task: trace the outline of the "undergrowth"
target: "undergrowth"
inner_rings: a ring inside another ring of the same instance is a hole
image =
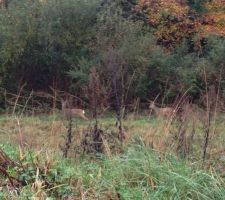
[[[194,199],[223,200],[225,196],[225,180],[215,173],[212,169],[208,171],[199,170],[199,164],[188,165],[184,160],[180,160],[175,156],[160,153],[139,145],[132,145],[126,148],[122,154],[115,154],[109,157],[105,155],[100,155],[96,158],[85,155],[81,157],[66,159],[60,155],[55,153],[49,153],[42,151],[36,153],[26,150],[22,157],[17,148],[11,145],[0,145],[1,149],[8,154],[13,161],[19,162],[23,169],[21,172],[19,168],[12,169],[8,168],[8,172],[13,176],[19,179],[22,177],[26,180],[24,185],[12,187],[5,177],[0,176],[0,199],[96,199],[177,199]]]

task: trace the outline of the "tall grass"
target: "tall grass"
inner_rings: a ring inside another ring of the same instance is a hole
[[[123,154],[114,155],[109,158],[104,155],[100,155],[97,160],[87,156],[74,159],[63,159],[58,155],[56,158],[53,154],[52,157],[56,162],[52,170],[56,170],[58,175],[55,181],[66,184],[58,188],[56,192],[52,193],[42,188],[46,195],[41,199],[45,199],[48,197],[52,199],[64,199],[68,198],[75,199],[141,199],[194,199],[223,200],[225,196],[225,180],[212,171],[208,172],[189,166],[183,161],[171,155],[163,155],[140,145],[133,145],[127,148]],[[33,191],[30,184],[22,189],[20,195],[13,197],[16,199],[29,199],[37,197],[37,192]],[[6,191],[0,193],[1,199],[7,199],[12,198],[12,194]],[[12,147],[5,146],[4,150],[15,158],[16,150],[13,154]]]

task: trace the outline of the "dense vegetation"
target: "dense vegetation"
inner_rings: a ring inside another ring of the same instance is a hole
[[[90,102],[88,91],[96,89],[103,102],[99,103],[113,105],[113,97],[116,92],[121,100],[126,104],[137,98],[144,102],[149,98],[153,99],[158,94],[170,103],[178,96],[188,90],[192,100],[197,101],[206,88],[212,85],[219,90],[223,98],[225,94],[224,66],[225,40],[223,33],[224,27],[224,8],[220,1],[189,1],[181,3],[177,1],[130,1],[126,0],[104,1],[99,0],[87,1],[70,0],[62,1],[51,0],[45,1],[18,1],[12,0],[6,5],[3,2],[0,11],[0,70],[1,102],[3,106],[3,91],[6,90],[14,93],[26,82],[25,91],[49,91],[50,85],[56,89],[70,92]],[[99,83],[93,89],[92,78],[97,76]],[[219,16],[217,21],[214,15]]]
[[[101,126],[101,141],[90,128],[91,124],[87,126],[87,122],[76,120],[76,124],[73,128],[71,142],[67,144],[67,123],[58,116],[50,116],[31,116],[27,117],[5,116],[0,116],[0,187],[0,199],[6,200],[11,199],[36,199],[40,200],[55,199],[65,200],[70,199],[110,199],[114,200],[127,199],[178,199],[223,200],[225,195],[225,173],[224,141],[225,136],[223,118],[221,117],[211,129],[209,145],[206,159],[202,160],[202,143],[205,137],[202,131],[202,124],[198,121],[195,127],[190,125],[180,131],[179,125],[173,124],[169,133],[166,133],[167,122],[153,117],[144,116],[124,121],[124,125],[126,132],[126,137],[122,145],[118,139],[118,131],[114,125],[115,119],[110,116],[99,119]],[[65,147],[68,151],[67,158],[63,157]]]
[[[89,156],[74,160],[68,160],[52,153],[45,154],[44,152],[39,152],[35,153],[28,150],[20,161],[21,167],[8,168],[9,174],[20,180],[25,180],[26,182],[20,190],[19,196],[12,188],[3,188],[0,193],[0,199],[4,200],[13,199],[39,199],[37,200],[54,199],[110,199],[117,200],[122,199],[126,200],[133,199],[190,199],[224,200],[225,190],[224,183],[220,177],[214,172],[209,173],[203,170],[198,169],[198,162],[189,167],[182,161],[173,156],[150,150],[141,145],[133,144],[132,147],[127,148],[123,154],[115,155],[109,157],[105,155],[99,155],[97,161]],[[14,160],[19,159],[19,154],[17,149],[10,145],[0,145]],[[0,175],[0,182],[5,183],[4,179]]]
[[[224,122],[225,94],[225,0],[11,0],[0,0],[0,111],[5,114],[0,116],[0,199],[116,199],[208,199],[223,200],[225,196],[225,126]],[[74,112],[81,113],[83,121],[72,119],[70,106],[77,106]],[[60,102],[62,106],[62,111],[59,115]]]

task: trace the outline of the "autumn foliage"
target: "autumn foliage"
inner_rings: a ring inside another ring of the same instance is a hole
[[[221,96],[225,97],[225,63],[224,59],[225,51],[225,0],[113,0],[82,0],[66,0],[62,1],[54,0],[38,1],[13,0],[9,1],[1,1],[0,16],[0,108],[5,106],[5,90],[15,94],[21,86],[25,85],[25,91],[43,91],[48,92],[53,87],[59,90],[71,93],[91,105],[98,104],[102,109],[110,107],[117,110],[122,104],[131,105],[137,100],[144,103],[160,94],[159,98],[168,103],[173,102],[177,97],[187,91],[194,102],[201,103],[199,98],[206,88],[206,78],[208,86],[214,85],[221,92]],[[96,79],[96,85],[91,82]]]
[[[157,0],[159,1],[151,0],[140,0],[136,8],[140,12],[144,12],[148,17],[148,23],[155,27],[155,31],[154,32],[158,39],[159,43],[160,43],[169,47],[173,46],[180,42],[183,39],[188,37],[193,34],[198,33],[203,37],[208,34],[219,35],[225,35],[225,1],[223,0],[202,1],[202,7],[204,8],[204,12],[200,14],[195,10],[192,7],[189,3],[189,1],[181,0]]]
[[[211,34],[216,34],[220,35],[225,36],[225,0],[214,0],[212,1],[205,4],[207,5],[205,5],[208,11],[204,16],[205,19],[209,19],[207,20],[211,23],[206,24],[202,24],[203,31],[206,33]]]

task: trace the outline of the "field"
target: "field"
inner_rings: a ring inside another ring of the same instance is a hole
[[[44,116],[0,116],[0,133],[1,149],[14,161],[18,164],[17,168],[8,166],[8,174],[17,179],[17,186],[10,185],[9,179],[2,174],[1,178],[0,199],[211,199],[225,199],[225,131],[224,116],[220,116],[210,128],[210,137],[206,159],[202,159],[204,139],[204,130],[199,121],[193,133],[193,127],[189,122],[182,136],[177,122],[171,123],[167,120],[145,115],[128,115],[128,119],[123,121],[125,138],[122,142],[117,138],[118,130],[115,126],[115,119],[111,113],[107,116],[98,120],[98,126],[101,131],[101,147],[99,153],[92,144],[93,140],[87,133],[93,133],[94,121],[90,122],[74,119],[72,129],[72,140],[69,145],[67,158],[62,157],[62,149],[66,149],[68,136],[68,122],[62,119],[60,115]]]
[[[225,0],[90,0],[0,0],[0,200],[157,200],[225,200]]]

